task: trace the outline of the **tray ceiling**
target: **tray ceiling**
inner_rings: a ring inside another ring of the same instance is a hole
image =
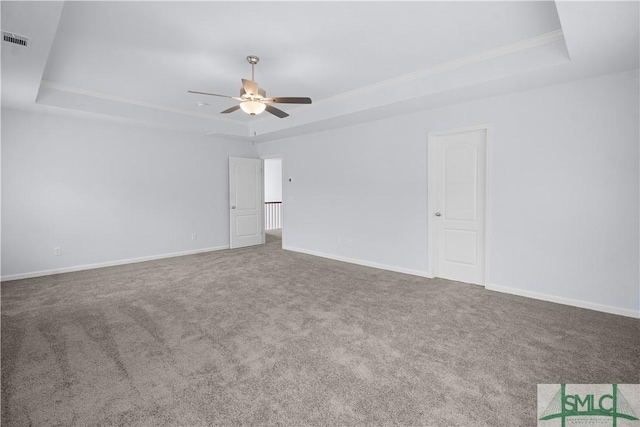
[[[490,82],[505,80],[505,87],[521,89],[540,84],[549,84],[586,73],[585,67],[595,68],[594,51],[604,51],[611,57],[601,72],[637,67],[637,2],[614,7],[599,3],[558,4],[546,1],[518,2],[2,2],[2,29],[32,37],[32,48],[2,46],[3,107],[25,108],[32,104],[124,118],[190,132],[226,134],[262,140],[335,125],[365,120],[370,109],[372,119],[438,106],[428,99],[447,101],[446,93],[456,93],[455,100],[492,95]],[[281,105],[291,116],[283,120],[269,115],[253,117],[239,112],[222,116],[218,112],[235,104],[233,100],[188,94],[189,89],[237,96],[241,78],[250,78],[251,70],[244,57],[250,54],[261,56],[256,69],[256,81],[272,96],[310,96],[314,102],[311,106]],[[21,84],[5,95],[7,84]],[[635,35],[635,55],[629,56]],[[592,51],[583,47],[590,39]]]

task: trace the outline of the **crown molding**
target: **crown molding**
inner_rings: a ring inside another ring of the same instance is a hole
[[[519,52],[539,46],[563,40],[564,36],[562,29],[553,31],[464,57],[434,65],[417,71],[341,93],[330,97],[314,101],[314,105],[328,104],[338,102],[352,97],[369,94],[380,89],[404,84],[438,74]],[[191,111],[105,93],[81,88],[51,81],[42,80],[40,86],[60,91],[132,105],[148,108],[191,117],[230,123],[243,126],[249,130],[253,129],[256,123],[267,119],[261,118],[254,122],[250,123],[219,116],[197,113]],[[240,135],[235,138],[251,138]],[[218,135],[224,137],[228,135]]]
[[[229,134],[213,131],[211,132],[205,133],[205,136],[209,136],[227,139],[231,139],[245,141],[250,142],[252,137],[248,136]]]
[[[148,102],[95,91],[55,82],[45,80],[41,80],[40,87],[91,97],[111,101],[142,107],[198,118],[236,124],[248,127],[247,123],[237,120],[207,114],[195,113],[191,111]]]
[[[313,101],[314,106],[333,103],[356,96],[369,94],[382,88],[396,86],[434,75],[443,73],[485,61],[497,58],[561,40],[564,40],[564,34],[561,28],[547,33],[525,39],[464,57],[441,63],[410,73],[345,92],[323,99]],[[264,118],[260,118],[255,123],[263,122]],[[292,110],[300,108],[300,105],[289,109]]]
[[[481,62],[497,58],[539,46],[559,41],[564,39],[562,28],[554,31],[529,38],[488,50],[460,58],[434,65],[427,68],[352,90],[327,98],[322,99],[318,101],[314,101],[314,104],[330,103],[343,99],[371,92],[386,87],[399,85],[423,78],[460,68]]]

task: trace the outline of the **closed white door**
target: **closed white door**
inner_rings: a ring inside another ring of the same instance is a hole
[[[431,216],[429,224],[431,263],[434,276],[475,284],[485,284],[486,264],[486,232],[487,156],[488,126],[433,133],[429,134],[429,212]]]
[[[263,183],[262,160],[258,159],[239,158],[229,157],[230,206],[230,248],[236,248],[255,245],[264,244],[263,224]]]

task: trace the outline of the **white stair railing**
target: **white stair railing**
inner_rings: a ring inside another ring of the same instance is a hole
[[[282,202],[265,202],[265,211],[264,215],[265,221],[265,230],[269,230],[282,228],[282,207],[281,209]]]

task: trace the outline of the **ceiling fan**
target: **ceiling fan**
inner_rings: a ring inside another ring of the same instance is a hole
[[[280,118],[284,118],[290,116],[285,112],[272,106],[273,103],[302,104],[312,104],[311,98],[305,97],[273,97],[267,98],[265,90],[258,87],[254,77],[254,67],[259,61],[259,57],[250,54],[246,60],[251,64],[252,70],[252,80],[242,79],[242,87],[240,90],[240,96],[236,97],[196,91],[187,91],[190,93],[228,98],[240,101],[240,104],[227,109],[220,113],[227,114],[235,111],[241,109],[246,113],[252,115],[256,115],[260,114],[266,110],[268,112]]]

